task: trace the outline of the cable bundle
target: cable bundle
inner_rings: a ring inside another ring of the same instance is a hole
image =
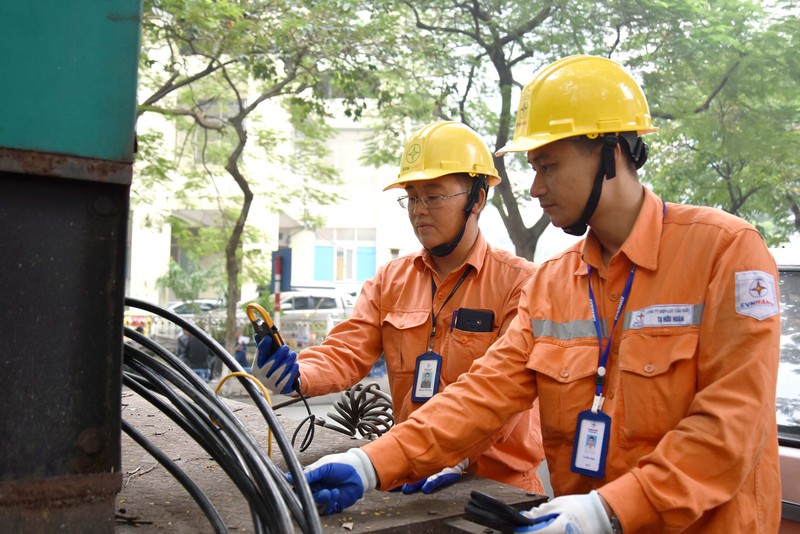
[[[310,489],[302,474],[302,468],[276,416],[256,386],[244,377],[238,377],[241,383],[266,421],[282,453],[296,486],[292,487],[281,470],[274,465],[265,452],[236,416],[190,368],[164,347],[132,329],[125,327],[125,335],[153,354],[131,345],[125,344],[123,383],[171,419],[205,450],[222,468],[247,500],[256,533],[295,533],[295,523],[303,533],[321,533],[322,529]],[[125,421],[121,421],[123,430],[168,470],[184,487],[205,514],[215,532],[224,534],[228,531],[217,510],[191,478],[151,442]],[[243,369],[213,338],[181,317],[152,304],[127,297],[124,305],[145,310],[171,321],[196,336],[229,368],[244,373]]]

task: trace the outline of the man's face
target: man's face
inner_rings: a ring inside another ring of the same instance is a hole
[[[421,200],[417,200],[415,208],[408,208],[408,215],[416,236],[422,245],[427,248],[431,248],[453,239],[464,223],[463,209],[467,203],[468,195],[462,194],[445,200],[441,207],[434,209],[426,207]],[[405,187],[406,195],[419,198],[426,196],[440,195],[447,196],[469,191],[458,177],[454,175],[448,175],[432,180],[408,182]]]
[[[530,191],[532,197],[538,199],[541,207],[550,218],[553,225],[560,228],[570,226],[579,220],[588,199],[599,163],[599,148],[591,153],[580,150],[574,141],[560,140],[528,152],[527,156],[535,175]]]

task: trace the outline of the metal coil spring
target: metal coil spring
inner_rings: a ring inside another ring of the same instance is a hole
[[[328,417],[339,425],[332,424],[323,418],[317,418],[314,422],[318,425],[351,436],[357,436],[372,440],[387,432],[394,424],[391,396],[380,390],[380,385],[376,383],[371,383],[367,385],[359,384],[342,393],[341,399],[332,405],[338,413],[328,412]]]

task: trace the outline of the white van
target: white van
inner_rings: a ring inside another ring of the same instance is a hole
[[[348,293],[332,290],[305,290],[284,292],[280,294],[280,311],[282,317],[314,321],[326,321],[330,319],[339,322],[349,317],[355,303],[355,297]]]

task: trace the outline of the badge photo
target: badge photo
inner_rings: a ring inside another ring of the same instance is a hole
[[[573,472],[596,478],[602,478],[604,474],[611,422],[610,417],[601,411],[593,414],[590,410],[579,413],[573,447],[573,452],[571,468]]]
[[[439,380],[442,362],[442,357],[434,352],[429,351],[417,357],[414,376],[414,384],[411,398],[413,402],[425,402],[434,396],[438,391]]]

